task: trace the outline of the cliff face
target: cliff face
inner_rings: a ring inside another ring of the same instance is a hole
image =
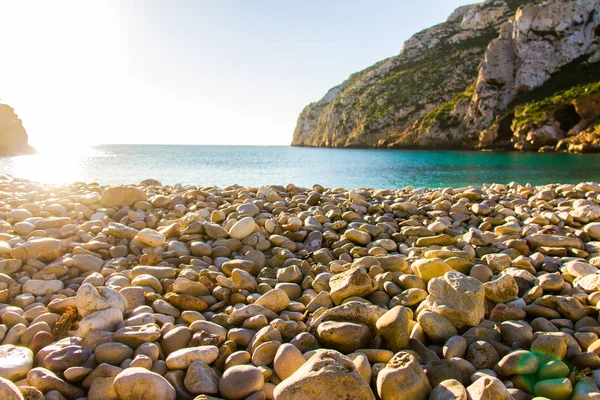
[[[0,156],[14,156],[34,153],[35,151],[28,143],[28,136],[21,122],[21,121],[10,106],[4,104],[0,104]]]
[[[563,141],[595,127],[594,112],[584,118],[575,111],[581,123],[576,129],[560,121],[568,105],[575,108],[574,101],[586,103],[584,97],[597,90],[594,85],[600,78],[596,76],[600,57],[600,0],[557,0],[537,1],[489,0],[483,3],[459,8],[443,23],[416,34],[407,41],[399,55],[382,61],[352,76],[340,85],[330,90],[321,100],[306,107],[300,115],[292,143],[298,146],[419,148],[514,148],[522,150],[534,150],[551,146],[579,151]],[[545,112],[559,115],[553,120],[543,119],[544,113],[536,114],[541,118],[519,117],[519,109],[554,98],[554,107],[546,107]],[[567,100],[561,93],[580,86],[577,95],[571,93]],[[542,127],[551,125],[560,127],[554,130]]]

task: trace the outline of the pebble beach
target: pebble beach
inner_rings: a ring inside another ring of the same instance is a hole
[[[114,186],[80,182],[53,186],[0,174],[0,400],[26,399],[154,400],[195,399],[259,400],[362,399],[473,399],[600,399],[600,185],[596,183],[533,185],[510,183],[456,188],[384,190],[286,186],[232,187],[165,185],[150,179],[136,185]]]

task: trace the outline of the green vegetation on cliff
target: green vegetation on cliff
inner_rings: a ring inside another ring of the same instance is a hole
[[[404,117],[424,109],[425,104],[438,103],[463,93],[466,86],[473,81],[472,77],[476,76],[479,60],[483,55],[487,45],[498,33],[493,29],[488,29],[477,36],[458,43],[444,46],[438,46],[424,51],[417,57],[392,69],[387,77],[374,83],[357,96],[350,107],[361,115],[367,125],[377,122],[383,118],[398,111],[403,108],[410,109]],[[456,74],[456,81],[451,85],[447,80],[449,74]],[[432,93],[429,97],[416,101],[422,97],[421,93]]]
[[[473,83],[463,92],[454,97],[452,100],[422,116],[416,123],[419,127],[424,128],[430,127],[437,123],[442,129],[458,126],[459,121],[454,121],[452,117],[452,112],[458,103],[464,100],[470,100],[474,94],[476,85]]]
[[[596,92],[600,90],[600,81],[596,81],[588,84],[579,85],[567,90],[559,92],[538,102],[534,102],[515,107],[515,121],[513,127],[517,127],[543,120],[556,106],[570,101],[575,100]]]
[[[525,125],[541,121],[558,105],[589,95],[600,90],[600,69],[597,64],[587,62],[588,56],[584,56],[566,65],[542,86],[530,92],[522,93],[518,95],[512,107],[506,110],[510,112],[514,111],[513,130]]]

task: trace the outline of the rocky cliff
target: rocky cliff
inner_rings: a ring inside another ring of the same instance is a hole
[[[351,76],[342,84],[331,89],[320,101],[309,105],[301,112],[291,145],[332,147],[443,148],[490,148],[495,149],[592,151],[600,149],[599,105],[600,75],[600,0],[549,0],[545,1],[489,0],[482,3],[459,8],[445,22],[418,33],[406,41],[399,55],[389,58]]]
[[[34,153],[35,151],[28,143],[28,137],[20,119],[17,116],[12,107],[4,104],[0,104],[0,156],[14,156]]]

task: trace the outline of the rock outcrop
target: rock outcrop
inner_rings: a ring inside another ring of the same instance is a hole
[[[399,55],[382,61],[352,76],[342,84],[330,90],[321,100],[306,107],[300,115],[292,143],[297,146],[349,147],[502,149],[592,151],[600,149],[599,101],[600,95],[600,69],[596,63],[600,60],[600,0],[548,0],[544,1],[488,0],[483,3],[459,8],[445,22],[416,34],[407,41]]]
[[[0,156],[14,156],[34,153],[35,151],[28,143],[28,137],[21,121],[15,113],[13,108],[5,104],[0,104]]]

